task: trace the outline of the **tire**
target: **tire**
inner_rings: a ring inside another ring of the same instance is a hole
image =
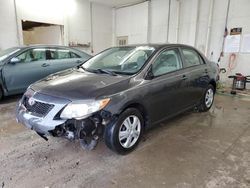
[[[107,126],[105,129],[104,134],[104,139],[106,144],[110,149],[119,154],[124,155],[129,153],[135,149],[140,141],[144,131],[144,120],[142,115],[138,109],[134,108],[129,108],[119,115],[119,117],[109,124]]]
[[[198,106],[198,110],[201,112],[205,112],[209,110],[213,104],[215,91],[214,87],[210,84],[209,84],[204,93],[202,97],[202,99],[200,105]]]

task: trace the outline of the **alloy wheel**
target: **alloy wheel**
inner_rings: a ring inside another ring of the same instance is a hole
[[[137,116],[133,115],[131,115],[125,119],[120,127],[119,132],[119,141],[122,146],[122,147],[126,148],[130,148],[131,147],[135,144],[139,137],[141,132],[141,124],[140,120]]]
[[[214,97],[214,93],[213,89],[209,88],[206,93],[205,98],[205,103],[207,108],[208,108],[212,105]]]

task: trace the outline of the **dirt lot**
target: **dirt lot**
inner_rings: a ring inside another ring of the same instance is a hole
[[[146,133],[144,140],[139,146],[137,150],[126,156],[120,156],[112,152],[101,142],[94,151],[83,151],[77,142],[70,142],[64,139],[52,138],[47,142],[42,139],[33,132],[16,123],[14,111],[16,102],[20,96],[11,97],[6,99],[0,103],[0,187],[15,187],[19,188],[40,187],[109,187],[149,187],[198,188],[202,187],[211,188],[223,188],[250,187],[250,100],[246,98],[241,98],[217,95],[215,103],[210,111],[206,113],[198,113],[190,112],[173,119]]]

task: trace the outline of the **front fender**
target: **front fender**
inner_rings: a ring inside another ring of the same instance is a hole
[[[137,91],[133,93],[133,91],[129,91],[132,92],[128,94],[126,93],[121,93],[111,97],[111,99],[109,104],[106,108],[105,106],[105,110],[110,112],[113,115],[118,115],[124,111],[127,107],[136,104],[142,106],[145,110],[146,112],[146,105],[143,101],[142,99],[144,98],[143,95],[143,93],[139,94],[138,93]]]

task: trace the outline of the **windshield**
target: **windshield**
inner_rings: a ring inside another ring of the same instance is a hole
[[[106,50],[92,58],[82,65],[82,67],[88,71],[102,71],[104,70],[119,74],[133,74],[139,71],[145,63],[150,56],[151,56],[155,49],[156,48],[146,46],[144,47],[116,47]]]
[[[11,55],[15,53],[21,49],[19,48],[13,47],[15,48],[11,48],[1,51],[0,52],[0,61],[4,60],[5,59]]]

